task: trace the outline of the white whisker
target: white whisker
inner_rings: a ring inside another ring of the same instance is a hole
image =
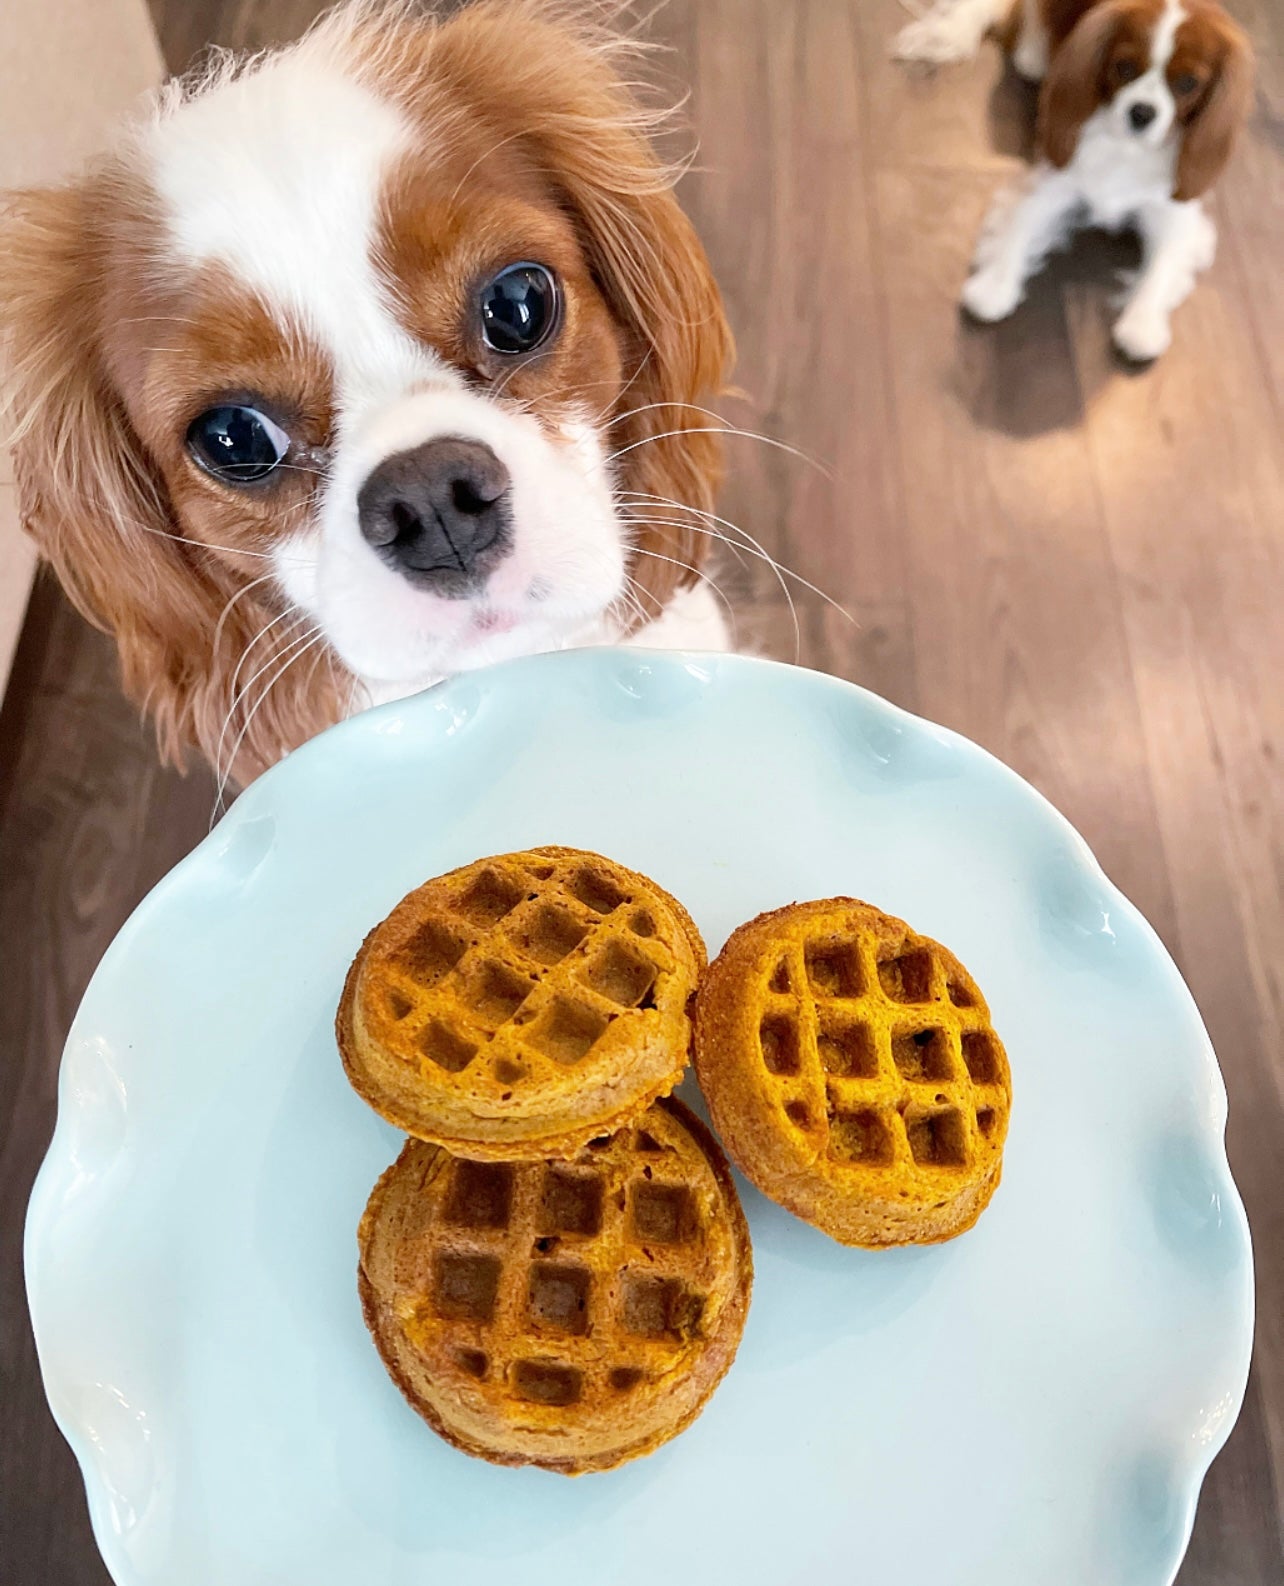
[[[283,651],[298,641],[299,636],[287,641],[284,647],[278,646],[269,657],[242,686],[238,686],[242,669],[255,648],[272,628],[289,617],[297,623],[305,614],[298,607],[288,606],[284,610],[265,623],[249,641],[238,660],[229,684],[230,702],[221,726],[214,757],[214,769],[222,787],[226,785],[226,776],[222,774],[223,746],[239,705],[256,680],[279,658]]]
[[[826,592],[786,565],[775,559],[757,539],[741,526],[716,514],[677,501],[671,498],[640,492],[618,492],[620,496],[643,501],[654,501],[701,518],[707,523],[716,523],[743,536],[747,544],[739,548],[761,559],[780,577],[787,577],[826,603],[854,627],[858,625],[850,612]],[[704,532],[728,545],[733,550],[737,549],[736,544],[710,528],[695,531]]]
[[[324,634],[319,630],[312,630],[310,635],[300,636],[307,640],[290,655],[268,681],[248,713],[228,754],[227,765],[218,781],[214,806],[211,813],[210,824],[211,831],[221,811],[226,809],[225,794],[238,754],[255,716],[273,688],[297,660],[317,643],[324,643]]]
[[[726,425],[716,425],[674,429],[643,437],[609,454],[607,462],[614,462],[641,446],[666,439],[701,434],[716,434],[751,439],[791,455],[817,470],[827,479],[833,478],[828,470],[817,460],[792,445],[761,434]]]
[[[690,573],[699,581],[707,584],[725,607],[731,625],[733,645],[738,646],[738,633],[736,616],[732,604],[716,582],[707,574],[698,568],[678,558],[671,557],[639,547],[633,546],[633,554],[648,557],[680,568]]]
[[[225,623],[232,609],[242,597],[258,586],[273,581],[275,575],[269,572],[252,580],[235,591],[225,604],[217,621],[211,644],[211,656],[216,664],[218,656],[220,643]]]

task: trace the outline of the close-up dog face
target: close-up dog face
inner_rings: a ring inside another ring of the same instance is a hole
[[[215,545],[243,541],[268,556],[286,594],[316,617],[347,668],[373,682],[407,683],[558,641],[604,610],[621,593],[625,544],[608,477],[609,426],[597,421],[615,410],[631,348],[597,285],[571,216],[558,205],[522,126],[511,139],[441,91],[417,107],[305,54],[286,58],[202,96],[150,129],[146,141],[171,240],[191,271],[172,306],[149,279],[137,319],[153,349],[143,381],[120,380],[136,427],[160,465],[187,531]],[[308,162],[327,174],[323,193],[294,176]],[[139,333],[111,328],[108,340],[136,346]]]
[[[1191,198],[1206,190],[1222,167],[1247,110],[1249,55],[1244,37],[1220,6],[1200,0],[1105,0],[1086,10],[1080,3],[1069,8],[1077,15],[1056,51],[1044,89],[1041,110],[1042,140],[1053,165],[1065,165],[1073,155],[1081,128],[1090,116],[1104,112],[1112,135],[1124,146],[1158,150],[1174,139],[1179,143],[1175,197]]]
[[[265,624],[300,657],[293,709],[317,714],[301,680],[332,691],[324,711],[338,716],[356,687],[369,697],[406,691],[450,672],[570,642],[618,611],[618,632],[658,612],[701,557],[693,514],[711,506],[719,461],[708,418],[692,407],[720,389],[730,343],[710,271],[601,42],[566,29],[548,4],[501,0],[434,27],[376,6],[351,10],[288,52],[175,89],[109,164],[72,191],[29,195],[15,226],[21,285],[6,310],[31,397],[17,454],[30,524],[79,603],[118,634],[127,677],[156,710],[170,748],[227,734],[233,663]],[[290,689],[278,688],[249,739],[251,770],[325,721],[290,722]]]

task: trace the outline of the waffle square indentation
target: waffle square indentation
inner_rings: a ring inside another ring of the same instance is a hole
[[[611,940],[589,963],[583,974],[584,982],[604,997],[622,1007],[632,1008],[644,1003],[656,979],[656,968],[647,957],[620,941]]]
[[[760,1046],[764,1063],[769,1072],[779,1075],[797,1075],[801,1066],[801,1049],[797,1027],[791,1018],[782,1014],[768,1014],[761,1022],[759,1033]]]
[[[456,1158],[451,1169],[451,1180],[444,1212],[444,1221],[455,1226],[480,1229],[505,1229],[511,1219],[514,1185],[514,1168],[508,1164],[474,1162]]]
[[[551,1262],[534,1262],[530,1268],[527,1309],[530,1320],[537,1326],[574,1336],[580,1336],[587,1332],[589,1323],[588,1303],[591,1281],[590,1271],[582,1267]]]
[[[609,914],[622,903],[626,901],[626,896],[608,875],[592,866],[583,866],[576,871],[569,882],[568,889],[573,896],[595,913],[603,916]]]
[[[565,909],[550,903],[542,903],[523,927],[517,938],[520,946],[531,957],[548,966],[553,966],[567,957],[584,938],[588,929],[577,917]]]
[[[829,1155],[836,1160],[862,1166],[885,1166],[893,1161],[893,1139],[888,1123],[876,1110],[859,1109],[845,1113],[838,1113],[831,1119],[829,1135]]]
[[[804,959],[808,982],[814,994],[820,997],[838,997],[851,998],[860,996],[864,990],[864,977],[857,948],[855,942],[811,942],[806,945]]]
[[[819,1023],[817,1045],[823,1067],[832,1074],[844,1077],[875,1078],[878,1072],[878,1054],[873,1030],[866,1024],[822,1014]]]
[[[438,1316],[447,1320],[464,1320],[487,1324],[493,1319],[502,1263],[496,1256],[471,1253],[438,1253],[434,1263],[432,1301]]]
[[[565,1407],[580,1401],[583,1388],[583,1374],[579,1368],[556,1361],[537,1359],[519,1360],[513,1367],[512,1382],[516,1396],[527,1402],[555,1407]]]
[[[550,1165],[545,1168],[538,1217],[538,1230],[541,1235],[568,1234],[593,1237],[601,1231],[603,1205],[603,1182],[596,1174],[577,1173],[573,1169]]]
[[[936,1167],[963,1166],[967,1159],[967,1139],[963,1115],[955,1109],[924,1115],[906,1123],[911,1152],[916,1163],[921,1166]]]
[[[439,1020],[433,1019],[428,1022],[420,1033],[417,1045],[422,1054],[440,1067],[450,1072],[460,1072],[466,1069],[476,1055],[478,1046],[461,1035]]]
[[[390,962],[419,987],[431,987],[441,980],[460,959],[469,945],[466,939],[438,920],[430,919],[421,925],[391,957]]]
[[[999,1057],[992,1035],[987,1031],[971,1031],[963,1033],[962,1042],[963,1057],[969,1074],[975,1084],[993,1084],[998,1082],[1000,1071]]]
[[[502,963],[494,961],[486,961],[471,968],[467,976],[466,995],[478,1017],[489,1025],[497,1027],[507,1022],[514,1014],[534,988],[534,982]]]
[[[694,1200],[687,1186],[655,1183],[640,1183],[633,1188],[631,1229],[634,1239],[643,1244],[649,1243],[675,1245],[687,1242],[693,1238],[698,1230]]]
[[[945,1030],[938,1027],[910,1027],[892,1033],[892,1053],[895,1064],[902,1077],[911,1082],[942,1082],[956,1077],[955,1064],[951,1054],[949,1039]]]
[[[525,887],[514,878],[494,868],[487,868],[473,879],[455,903],[456,911],[476,926],[491,927],[513,910],[525,894]]]
[[[554,1000],[546,1017],[536,1026],[531,1026],[529,1042],[551,1060],[572,1067],[587,1055],[605,1031],[610,1021],[608,1016],[593,1007],[559,996]]]
[[[704,1304],[703,1298],[689,1289],[682,1279],[645,1276],[635,1276],[628,1279],[624,1290],[621,1321],[625,1331],[641,1337],[681,1339],[689,1337],[699,1323]]]
[[[932,1000],[933,957],[926,948],[914,948],[878,963],[878,973],[881,986],[886,996],[893,1001],[904,1003],[920,1003]]]

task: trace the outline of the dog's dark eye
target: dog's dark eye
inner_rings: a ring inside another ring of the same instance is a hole
[[[1127,83],[1132,81],[1140,75],[1140,68],[1135,61],[1127,59],[1119,59],[1114,64],[1113,70],[1117,81],[1121,83]]]
[[[558,310],[557,285],[552,273],[542,265],[526,262],[508,265],[487,283],[479,296],[483,340],[493,351],[507,355],[525,354],[534,350],[548,338],[555,327]]]
[[[264,413],[250,406],[226,405],[212,408],[198,416],[188,428],[187,447],[198,463],[222,481],[234,484],[258,482],[272,472],[285,456],[289,446],[289,437]]]
[[[1173,83],[1173,91],[1180,97],[1185,97],[1195,92],[1199,86],[1199,79],[1190,73],[1185,73],[1178,76]]]

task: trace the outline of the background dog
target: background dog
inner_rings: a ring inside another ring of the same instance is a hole
[[[1252,54],[1243,33],[1220,6],[1208,0],[1018,0],[948,0],[901,32],[895,52],[903,58],[939,62],[973,54],[988,31],[996,31],[1020,74],[1041,82],[1037,164],[1021,193],[1002,197],[986,223],[961,301],[975,318],[997,322],[1016,310],[1029,280],[1049,254],[1081,226],[1136,227],[1143,242],[1144,263],[1113,328],[1116,347],[1133,360],[1153,360],[1171,341],[1170,317],[1215,256],[1216,230],[1199,201],[1223,169],[1248,113],[1252,84]]]

